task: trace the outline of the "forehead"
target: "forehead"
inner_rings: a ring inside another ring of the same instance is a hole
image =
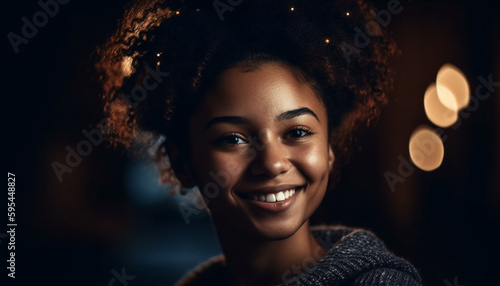
[[[302,107],[307,107],[311,109],[320,116],[321,113],[325,113],[326,118],[326,112],[321,101],[309,83],[300,79],[292,69],[283,65],[275,63],[267,63],[261,65],[257,68],[250,70],[243,67],[236,67],[226,70],[220,75],[216,84],[203,98],[200,105],[200,110],[204,115],[209,117],[227,115],[235,115],[247,117],[262,116],[272,116],[290,110]]]

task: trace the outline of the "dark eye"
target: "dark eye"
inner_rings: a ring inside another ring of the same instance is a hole
[[[310,130],[306,128],[294,128],[287,133],[286,136],[287,139],[298,139],[307,136],[311,134]]]
[[[232,145],[243,144],[247,143],[244,139],[237,135],[233,134],[229,135],[228,135],[220,137],[216,142],[217,144],[222,145]]]

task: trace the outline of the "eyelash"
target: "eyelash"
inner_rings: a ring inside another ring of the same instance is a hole
[[[214,142],[217,145],[224,145],[233,146],[245,143],[249,143],[248,140],[242,138],[241,134],[235,133],[231,133],[233,134],[227,134],[220,137]],[[284,139],[289,140],[299,140],[302,138],[312,135],[311,129],[307,127],[303,126],[298,126],[291,129],[289,129],[285,134]],[[297,131],[302,132],[302,134],[296,137],[291,137],[292,132],[294,132]],[[236,142],[238,143],[230,142],[231,139],[241,140],[243,142]]]
[[[286,134],[288,135],[295,131],[299,131],[303,132],[303,136],[296,137],[290,138],[286,138],[289,139],[294,140],[298,140],[307,136],[309,136],[313,134],[310,128],[303,126],[298,126],[293,128],[289,130],[288,130]]]
[[[214,143],[217,145],[227,145],[232,146],[237,145],[242,143],[230,143],[229,140],[232,139],[238,139],[244,142],[244,143],[248,143],[247,140],[243,139],[241,135],[236,133],[231,133],[233,134],[226,134],[218,138]]]

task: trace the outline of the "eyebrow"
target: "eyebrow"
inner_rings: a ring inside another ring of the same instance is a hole
[[[287,111],[279,115],[276,119],[276,121],[280,121],[287,120],[300,116],[305,115],[310,115],[314,117],[319,123],[319,119],[318,117],[311,109],[304,107],[296,109],[288,111]]]
[[[226,123],[238,125],[248,124],[251,122],[247,118],[236,116],[224,116],[220,117],[216,117],[212,119],[207,123],[205,127],[205,132],[212,126],[216,124],[222,123]],[[280,121],[288,120],[304,115],[312,115],[319,123],[319,119],[315,113],[311,109],[304,107],[292,110],[282,113],[276,117],[275,121],[279,122]]]

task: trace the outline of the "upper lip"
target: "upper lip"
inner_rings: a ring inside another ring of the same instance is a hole
[[[271,186],[257,188],[253,188],[236,192],[241,195],[243,194],[260,193],[258,194],[276,193],[292,189],[297,189],[302,187],[306,184],[283,184],[285,185]]]

